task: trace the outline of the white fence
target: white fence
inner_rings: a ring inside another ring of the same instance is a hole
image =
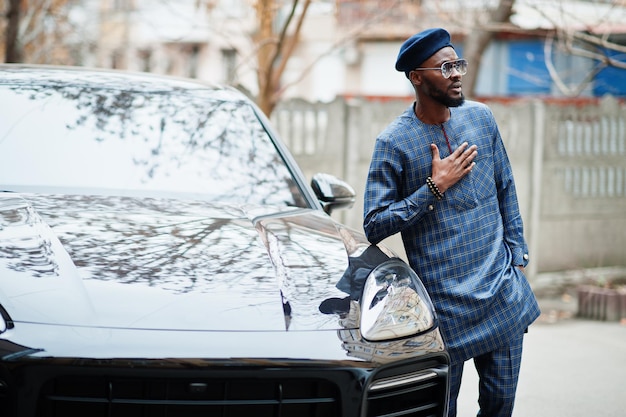
[[[626,105],[609,97],[598,102],[521,100],[515,101],[485,101],[492,109],[497,119],[515,174],[521,209],[532,260],[528,270],[531,280],[537,273],[586,268],[613,266],[626,266]],[[405,100],[339,99],[329,103],[310,103],[300,100],[282,102],[271,119],[309,179],[316,172],[330,173],[350,183],[357,191],[357,202],[351,210],[332,214],[355,229],[362,230],[363,191],[374,142],[378,133],[412,102]],[[385,242],[404,256],[399,236],[395,236]]]

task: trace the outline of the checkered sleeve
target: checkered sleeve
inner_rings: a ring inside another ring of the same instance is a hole
[[[519,210],[519,206],[515,184],[511,165],[498,128],[494,119],[492,124],[494,133],[494,158],[496,183],[501,214],[503,220],[504,232],[504,238],[512,253],[512,264],[526,266],[528,262],[528,247],[523,234],[523,221]],[[494,115],[490,115],[492,119]]]
[[[403,147],[403,137],[382,135],[377,138],[368,174],[364,198],[364,230],[369,241],[375,244],[388,237],[400,232],[404,229],[413,225],[423,216],[429,204],[433,203],[435,198],[429,191],[425,183],[407,196],[401,195],[404,187],[402,183],[403,173],[403,166],[402,161],[407,157],[393,144],[399,144]]]

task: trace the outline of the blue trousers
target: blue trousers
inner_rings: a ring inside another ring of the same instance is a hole
[[[522,354],[523,334],[517,339],[512,344],[474,358],[473,359],[479,378],[479,394],[478,403],[480,408],[477,417],[508,417],[512,415],[518,380]],[[450,396],[448,417],[457,417],[457,401],[463,372],[464,362],[450,364]]]

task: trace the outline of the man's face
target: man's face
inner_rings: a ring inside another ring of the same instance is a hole
[[[464,95],[462,91],[461,75],[458,71],[454,70],[448,79],[444,78],[441,71],[433,70],[427,70],[425,71],[416,71],[421,77],[422,81],[421,88],[422,92],[436,101],[448,107],[457,107],[463,104],[465,99]],[[419,67],[426,68],[439,68],[444,62],[459,59],[453,48],[447,47],[440,50],[427,60]]]

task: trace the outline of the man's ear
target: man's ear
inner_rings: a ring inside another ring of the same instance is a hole
[[[422,82],[421,75],[419,71],[410,71],[409,74],[409,79],[413,85],[418,86],[416,85],[421,85]]]

